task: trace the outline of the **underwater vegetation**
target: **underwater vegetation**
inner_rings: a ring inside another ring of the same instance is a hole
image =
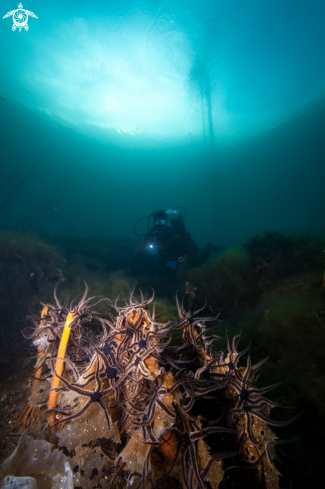
[[[216,312],[221,310],[223,317],[227,316],[233,309],[239,306],[254,305],[262,293],[256,282],[256,273],[252,265],[252,261],[247,251],[241,246],[236,246],[223,251],[216,256],[211,258],[200,267],[191,269],[185,269],[179,273],[185,281],[196,286],[195,296],[199,303],[206,301],[210,310]]]
[[[53,284],[60,282],[64,283],[64,279],[61,268],[63,264],[62,259],[58,252],[52,247],[41,241],[38,236],[31,233],[21,233],[10,231],[0,231],[0,256],[1,278],[1,293],[2,301],[7,297],[9,301],[12,291],[16,286],[15,293],[31,290],[39,290],[43,293],[48,287],[53,290]],[[14,273],[15,277],[15,284],[10,279]]]
[[[182,270],[179,276],[197,288],[195,294],[198,301],[203,303],[205,299],[210,310],[221,311],[222,317],[226,317],[247,307],[251,308],[263,299],[265,293],[280,287],[289,277],[301,276],[308,273],[310,275],[306,287],[312,285],[317,288],[322,285],[322,279],[325,266],[324,261],[325,233],[297,235],[293,234],[286,235],[279,232],[274,232],[255,236],[243,245],[238,245],[224,250],[211,258],[200,267]]]
[[[51,298],[54,285],[58,282],[64,282],[64,277],[62,271],[63,262],[61,257],[55,249],[42,241],[35,235],[31,233],[20,233],[12,231],[0,231],[0,322],[2,326],[0,330],[0,336],[2,347],[0,354],[0,361],[3,367],[8,352],[12,347],[13,335],[19,331],[20,338],[21,321],[29,312],[29,308],[35,303],[39,303],[42,296],[45,300]]]
[[[254,266],[259,273],[260,277],[258,284],[263,290],[268,290],[276,288],[281,284],[283,280],[293,276],[312,272],[316,273],[314,286],[318,287],[319,283],[318,275],[324,267],[325,230],[317,234],[306,233],[301,235],[295,234],[284,234],[279,232],[267,233],[264,235],[257,235],[250,239],[244,246],[247,251],[252,258]]]
[[[272,428],[281,428],[295,420],[299,415],[276,421],[270,414],[273,409],[283,407],[282,402],[270,400],[266,395],[283,383],[258,388],[256,380],[267,358],[257,363],[252,362],[249,343],[243,350],[239,349],[240,334],[228,340],[226,349],[219,350],[215,326],[206,326],[218,318],[198,316],[202,309],[194,311],[187,310],[177,296],[177,319],[163,323],[156,319],[155,306],[149,309],[154,297],[136,299],[133,288],[123,306],[106,298],[88,297],[88,285],[79,301],[60,300],[55,286],[53,303],[44,303],[39,316],[32,318],[32,327],[24,333],[37,350],[35,367],[28,401],[14,428],[22,433],[15,451],[0,466],[0,479],[5,487],[57,488],[136,487],[150,488],[171,487],[189,489],[218,488],[224,478],[225,471],[240,473],[240,487],[279,488],[279,472],[273,463],[276,446],[285,442],[275,435]],[[94,311],[100,304],[107,304],[107,320]]]

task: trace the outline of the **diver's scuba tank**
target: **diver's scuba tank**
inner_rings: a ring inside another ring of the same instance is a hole
[[[168,219],[169,218],[171,220],[177,219],[180,215],[179,211],[172,209],[170,209],[165,212],[165,213]]]

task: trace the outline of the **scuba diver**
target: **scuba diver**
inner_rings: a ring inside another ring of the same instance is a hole
[[[190,235],[186,230],[183,220],[186,214],[186,209],[181,207],[167,210],[159,210],[138,220],[133,229],[136,236],[144,236],[144,240],[140,248],[137,259],[137,267],[145,270],[150,273],[156,273],[163,272],[167,270],[175,271],[185,264],[195,264],[197,259],[197,246]],[[148,230],[146,234],[137,234],[136,229],[138,222],[147,219]],[[184,209],[185,213],[182,216],[178,209]]]

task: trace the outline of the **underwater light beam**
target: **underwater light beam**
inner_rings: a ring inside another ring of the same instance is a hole
[[[24,35],[24,50],[19,50],[21,37],[17,36],[3,56],[5,71],[0,83],[0,90],[13,100],[51,120],[70,127],[87,136],[120,146],[157,147],[168,144],[187,144],[191,133],[191,143],[202,145],[206,124],[212,150],[217,145],[230,144],[266,131],[306,111],[325,95],[325,72],[322,47],[325,41],[323,22],[325,11],[324,2],[316,0],[312,3],[276,0],[272,3],[253,1],[247,5],[240,1],[226,2],[207,0],[203,2],[179,0],[164,2],[112,1],[109,6],[101,5],[100,14],[85,4],[78,18],[74,9],[58,1],[64,8],[55,11],[44,5],[44,19],[47,15],[52,19],[51,28],[39,23],[31,35]],[[34,63],[25,63],[31,57]],[[196,94],[192,88],[196,82]]]

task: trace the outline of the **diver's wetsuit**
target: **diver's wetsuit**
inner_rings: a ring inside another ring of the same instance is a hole
[[[150,275],[159,273],[163,273],[167,270],[176,270],[184,263],[192,263],[196,260],[197,247],[190,234],[186,230],[182,217],[171,220],[171,225],[164,227],[154,226],[146,235],[140,251],[140,261],[139,265],[142,270]]]

